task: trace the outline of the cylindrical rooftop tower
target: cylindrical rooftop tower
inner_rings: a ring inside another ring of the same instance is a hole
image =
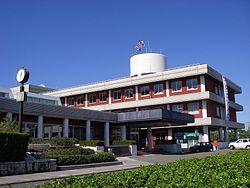
[[[165,71],[166,67],[166,56],[162,54],[154,53],[145,53],[141,54],[135,55],[130,58],[130,75],[131,77],[140,76],[153,73]]]

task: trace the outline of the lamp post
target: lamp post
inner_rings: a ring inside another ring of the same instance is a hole
[[[20,132],[22,132],[22,128],[23,114],[23,102],[27,100],[27,95],[25,91],[24,90],[24,83],[26,83],[28,81],[29,77],[29,71],[23,67],[24,68],[22,68],[17,72],[16,79],[20,84],[21,82],[20,90],[21,91],[17,93],[17,99],[16,97],[17,102],[19,102],[20,103],[19,108],[19,120],[18,124],[19,126]]]

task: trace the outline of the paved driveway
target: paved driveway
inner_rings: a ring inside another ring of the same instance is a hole
[[[206,152],[195,153],[183,154],[168,154],[164,153],[152,154],[148,154],[135,157],[132,158],[139,161],[141,161],[151,163],[158,163],[162,164],[176,161],[177,160],[191,158],[204,157],[219,154],[224,154],[232,151],[228,150],[216,150],[218,151]]]

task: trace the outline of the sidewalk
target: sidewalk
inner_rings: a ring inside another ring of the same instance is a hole
[[[117,160],[123,162],[123,164],[121,165],[108,166],[96,167],[80,169],[49,172],[38,173],[30,174],[17,175],[0,177],[0,187],[8,187],[8,185],[12,185],[14,187],[33,186],[42,184],[46,181],[54,180],[54,179],[67,177],[72,176],[83,176],[95,173],[95,174],[109,172],[124,170],[137,168],[143,165],[144,166],[152,164],[152,163],[141,161],[136,160],[130,157],[118,157]]]

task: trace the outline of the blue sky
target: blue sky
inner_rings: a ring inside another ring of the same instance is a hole
[[[249,75],[250,69],[250,0],[191,0],[187,1],[175,0],[114,1],[76,0],[36,0],[24,1],[0,0],[0,62],[1,68],[0,87],[6,88],[16,86],[15,76],[18,69],[23,66],[27,67],[31,73],[29,84],[44,84],[48,87],[57,88],[63,88],[93,82],[128,76],[129,72],[129,58],[133,51],[133,47],[140,38],[149,42],[154,52],[161,52],[167,55],[168,61],[168,67],[174,67],[197,63],[207,63],[242,87],[243,93],[236,97],[238,103],[244,105],[244,112],[238,112],[238,119],[242,122],[250,121],[250,79]]]

